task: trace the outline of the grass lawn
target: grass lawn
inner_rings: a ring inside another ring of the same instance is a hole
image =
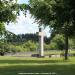
[[[0,57],[0,75],[28,75],[24,73],[40,73],[38,74],[37,75],[75,75],[75,57],[70,57],[68,61],[64,61],[64,59],[62,58],[31,58],[17,57],[9,57],[5,56],[7,57],[3,56],[4,57]],[[54,74],[41,74],[43,73],[56,73]],[[27,74],[30,75],[35,75],[37,74]]]

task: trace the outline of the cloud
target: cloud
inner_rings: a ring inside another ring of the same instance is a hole
[[[10,23],[9,25],[5,25],[6,29],[16,34],[21,34],[30,33],[34,33],[38,31],[38,25],[36,23],[32,24],[34,21],[34,19],[30,18],[31,16],[28,11],[27,16],[26,18],[22,13],[22,11],[20,16],[18,16],[17,21],[17,23]]]
[[[38,24],[36,23],[34,23],[34,19],[30,17],[32,16],[28,13],[30,12],[27,12],[27,17],[24,16],[22,12],[20,12],[20,16],[17,17],[17,22],[15,23],[10,23],[9,25],[5,25],[5,26],[7,30],[16,34],[22,34],[31,33],[35,33],[39,31],[38,26]],[[50,36],[49,29],[49,27],[47,27],[44,29],[45,35]]]

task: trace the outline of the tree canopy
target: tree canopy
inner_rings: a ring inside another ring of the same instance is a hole
[[[15,13],[16,10],[16,6],[15,8],[16,4],[16,0],[3,0],[5,1],[0,0],[0,22],[9,22],[9,21],[13,22],[16,18],[16,11]],[[14,3],[14,1],[15,1],[15,2]]]
[[[17,0],[0,0],[0,34],[2,34],[5,29],[4,23],[8,23],[7,24],[10,22],[14,22],[15,21],[17,16],[17,11],[16,13],[17,9]]]
[[[67,1],[63,0],[35,0],[37,1],[33,0],[30,0],[30,7],[31,7],[30,11],[31,13],[34,17],[36,22],[38,22],[40,24],[44,24],[46,26],[47,25],[48,27],[48,25],[55,30],[60,30],[61,28],[63,32],[65,28],[66,29],[67,29],[69,33],[69,36],[71,33],[71,36],[74,31],[75,33],[74,29],[75,28],[74,25],[75,18],[74,20],[75,16],[74,18],[75,14],[74,13],[75,11],[74,6],[75,6],[74,2],[71,0],[65,0]]]

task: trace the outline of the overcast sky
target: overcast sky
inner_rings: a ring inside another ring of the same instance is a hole
[[[30,12],[27,12],[27,17],[25,17],[22,13],[21,11],[20,16],[18,16],[17,21],[16,23],[10,23],[9,25],[5,25],[7,30],[8,30],[16,34],[23,34],[30,33],[34,33],[38,32],[38,24],[36,23],[34,23],[34,19],[30,17],[32,16],[28,13]],[[45,34],[45,35],[49,36],[50,35],[49,32],[49,28],[48,27],[44,30]],[[18,0],[18,3],[22,3],[20,4],[24,3],[28,3],[28,0]]]

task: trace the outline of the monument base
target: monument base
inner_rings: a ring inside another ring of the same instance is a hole
[[[40,56],[40,54],[38,58],[44,58],[46,56]]]
[[[30,56],[34,57],[43,58],[46,56],[42,56],[38,54],[33,54]]]

